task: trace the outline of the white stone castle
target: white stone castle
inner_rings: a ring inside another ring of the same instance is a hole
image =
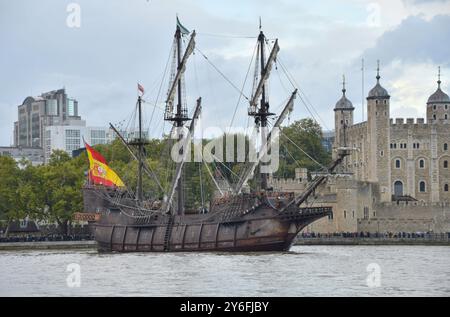
[[[450,170],[449,166],[450,156],[450,97],[441,90],[440,71],[437,90],[429,98],[427,102],[427,120],[421,119],[397,119],[393,121],[390,117],[390,97],[386,89],[381,86],[378,67],[377,82],[367,97],[367,105],[368,121],[353,125],[353,105],[345,96],[346,91],[344,81],[343,95],[334,108],[335,114],[335,138],[334,149],[341,146],[354,148],[353,154],[343,164],[344,170],[353,173],[354,179],[378,184],[380,188],[380,202],[385,202],[407,200],[415,200],[425,202],[436,202],[450,201],[449,185],[450,181]]]
[[[450,97],[441,90],[440,70],[437,90],[427,100],[427,120],[410,118],[391,120],[390,115],[390,95],[380,84],[379,66],[378,68],[375,87],[371,89],[367,97],[367,105],[368,121],[354,124],[354,108],[351,102],[346,96],[345,81],[342,96],[335,106],[335,140],[333,146],[333,153],[340,147],[352,148],[352,153],[343,163],[337,176],[330,178],[306,204],[313,206],[333,206],[333,214],[310,225],[305,231],[320,233],[355,232],[410,232],[450,232],[450,170],[449,166],[450,156]],[[306,170],[298,169],[295,180],[281,180],[271,179],[271,186],[276,190],[291,190],[300,192],[307,186]]]

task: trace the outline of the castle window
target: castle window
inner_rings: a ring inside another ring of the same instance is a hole
[[[333,212],[331,212],[328,216],[329,221],[330,220],[333,220]]]
[[[446,120],[448,119],[448,115],[446,113],[444,116],[445,121]]]
[[[348,211],[344,210],[344,217],[346,220],[347,216],[347,212]]]
[[[341,120],[341,124],[345,123],[343,122],[345,121]]]
[[[387,104],[387,102],[388,101],[384,100],[384,104]]]
[[[413,143],[413,148],[416,149],[416,143]]]
[[[364,207],[364,219],[369,219],[369,208],[368,207]]]
[[[448,105],[445,105],[445,110],[448,110]]]
[[[396,159],[395,164],[395,168],[400,169],[401,167],[401,160],[400,159]]]
[[[400,197],[403,196],[403,183],[400,181],[396,181],[394,184],[394,194],[396,197]]]
[[[426,192],[426,183],[424,181],[420,181],[419,186],[419,191],[422,193]]]
[[[380,154],[381,157],[385,156],[384,155],[384,151],[381,151]]]
[[[433,110],[436,110],[437,106],[435,105],[433,105]]]
[[[446,143],[444,143],[443,150],[446,151],[448,150],[448,144]]]
[[[446,184],[444,186],[444,192],[448,192],[449,190],[449,186],[450,185]]]
[[[355,211],[353,209],[352,214],[352,218],[356,217],[355,216]]]
[[[419,168],[424,169],[425,167],[425,162],[422,158],[419,162]]]
[[[406,149],[407,148],[407,144],[405,142],[404,144],[404,148]]]
[[[378,100],[376,100],[376,105],[378,105]]]
[[[447,160],[443,162],[443,166],[444,168],[448,168],[448,161]]]
[[[434,120],[436,120],[436,114],[434,114],[433,117]]]
[[[417,143],[416,148],[419,149],[420,147],[420,143]]]
[[[397,147],[397,144],[395,142],[394,144],[394,149],[398,148]]]

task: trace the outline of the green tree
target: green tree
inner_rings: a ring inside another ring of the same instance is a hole
[[[40,202],[43,208],[37,211],[37,218],[57,223],[61,233],[68,234],[72,218],[74,213],[82,211],[82,193],[81,189],[84,181],[84,176],[85,166],[80,159],[71,159],[67,153],[63,151],[54,151],[51,156],[49,164],[44,166],[40,166],[38,170],[38,176],[42,182],[42,186],[36,199]]]
[[[18,200],[17,194],[19,186],[19,179],[20,171],[17,164],[14,159],[6,156],[0,156],[0,219],[6,221],[7,224],[12,220],[16,219],[21,216],[16,208]]]
[[[331,161],[331,153],[327,152],[322,145],[322,130],[319,124],[310,118],[306,118],[294,122],[290,125],[281,129],[280,138],[280,166],[278,172],[274,175],[278,177],[291,178],[295,177],[295,168],[300,167],[306,168],[310,171],[312,171],[320,169],[320,165],[315,162],[317,162],[325,166]]]

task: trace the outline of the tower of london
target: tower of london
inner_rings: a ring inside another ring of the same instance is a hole
[[[409,200],[434,203],[450,201],[449,185],[450,181],[450,152],[449,148],[450,140],[450,98],[441,88],[440,74],[437,89],[428,99],[426,104],[427,110],[427,120],[419,118],[395,119],[390,119],[390,96],[387,90],[382,87],[380,73],[378,68],[376,84],[370,91],[367,97],[367,107],[368,121],[356,124],[352,123],[354,108],[351,101],[347,99],[345,85],[342,91],[343,95],[334,108],[335,116],[335,139],[334,148],[343,147],[349,147],[353,149],[351,157],[347,157],[343,165],[344,170],[353,174],[355,180],[379,184],[379,201],[384,202]]]
[[[436,91],[426,100],[427,118],[390,119],[391,96],[383,86],[378,65],[375,85],[366,96],[367,106],[367,121],[354,123],[354,107],[346,94],[345,79],[341,97],[334,106],[335,124],[335,139],[333,145],[333,156],[339,148],[351,149],[351,155],[345,158],[336,175],[328,178],[328,182],[319,189],[314,198],[307,202],[310,206],[333,206],[333,214],[317,221],[308,227],[305,231],[320,233],[355,232],[450,232],[450,148],[450,98],[441,88],[440,71]],[[295,180],[271,180],[273,188],[277,190],[289,190],[301,192],[307,184],[306,169],[298,169]]]

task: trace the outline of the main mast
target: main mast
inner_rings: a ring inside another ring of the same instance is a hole
[[[268,117],[275,114],[269,112],[269,104],[266,98],[266,87],[265,80],[262,80],[261,96],[260,105],[258,111],[252,111],[248,114],[255,117],[255,123],[260,127],[261,135],[261,147],[267,142],[267,127]],[[266,38],[262,30],[261,30],[258,38],[260,57],[261,79],[266,78],[268,70],[268,66],[266,66],[265,53],[265,42]],[[267,190],[267,174],[263,173],[260,173],[261,179],[261,190]],[[268,62],[271,63],[271,61]]]
[[[183,97],[183,88],[184,73],[187,59],[192,52],[195,44],[194,40],[195,34],[194,30],[183,57],[182,54],[182,36],[190,33],[187,29],[183,27],[177,17],[177,25],[175,35],[174,47],[176,54],[175,58],[177,67],[176,74],[173,74],[173,81],[170,86],[166,102],[165,121],[172,121],[178,133],[178,140],[182,140],[184,138],[183,131],[184,122],[189,120],[187,112],[187,107],[184,102]],[[177,200],[176,214],[180,215],[184,214],[185,203],[183,179],[183,174],[181,170],[176,186]],[[177,104],[175,113],[173,110],[173,101],[176,90],[177,92]],[[183,157],[183,152],[178,153]],[[180,151],[184,151],[183,147]]]

